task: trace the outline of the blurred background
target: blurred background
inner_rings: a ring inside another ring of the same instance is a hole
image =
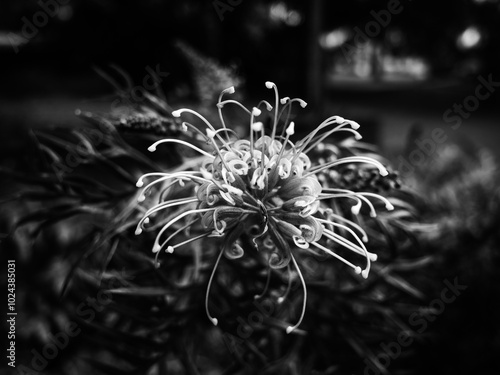
[[[496,160],[500,157],[500,17],[500,0],[389,0],[310,1],[230,0],[142,0],[1,0],[0,9],[0,162],[15,170],[16,162],[9,163],[10,156],[24,157],[27,128],[75,127],[84,123],[74,115],[76,108],[96,113],[108,113],[116,108],[116,90],[110,76],[123,86],[128,75],[138,96],[161,89],[172,108],[193,104],[214,110],[217,97],[203,89],[216,81],[220,86],[215,91],[234,85],[247,105],[273,97],[263,84],[269,79],[278,85],[281,96],[299,97],[309,102],[297,124],[311,129],[326,117],[336,114],[359,122],[365,140],[377,144],[426,201],[419,208],[422,222],[438,223],[439,230],[418,235],[423,245],[414,249],[418,256],[431,254],[437,258],[430,271],[412,274],[432,278],[439,293],[442,280],[459,276],[471,289],[431,327],[440,340],[419,345],[415,362],[423,368],[420,373],[467,374],[478,368],[486,374],[498,374],[499,323],[500,205]],[[49,257],[58,251],[50,242],[32,261],[30,243],[25,243],[28,271],[18,278],[26,293],[26,311],[32,310],[35,323],[44,314],[49,315],[62,301],[41,282],[37,272],[56,278],[69,273]],[[6,181],[1,190],[17,190],[16,185]],[[69,241],[63,250],[73,254],[74,243]],[[34,284],[40,292],[28,294]],[[484,147],[492,154],[477,152]],[[32,332],[43,332],[35,325]],[[430,161],[434,168],[425,170]],[[2,209],[2,214],[16,216]],[[57,332],[53,326],[46,332]],[[44,307],[47,299],[52,305]]]
[[[115,63],[131,76],[135,83],[140,84],[148,72],[147,66],[169,74],[160,84],[173,105],[195,96],[192,67],[178,47],[180,43],[233,72],[247,98],[262,97],[266,80],[276,81],[283,95],[303,97],[310,105],[308,113],[315,121],[332,114],[339,114],[365,125],[364,135],[381,146],[386,155],[398,156],[411,126],[417,125],[425,129],[443,128],[449,137],[464,137],[497,151],[500,94],[494,92],[477,104],[471,99],[462,126],[455,132],[443,118],[446,111],[475,93],[479,77],[500,81],[500,2],[495,0],[389,1],[364,0],[348,1],[274,1],[260,0],[168,1],[68,0],[25,1],[3,0],[0,5],[0,113],[3,129],[14,124],[28,124],[32,126],[67,125],[76,121],[73,114],[75,108],[108,111],[113,88],[97,74],[95,68],[105,69]]]

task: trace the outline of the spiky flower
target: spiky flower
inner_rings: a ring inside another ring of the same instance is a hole
[[[338,116],[329,117],[304,138],[294,143],[290,139],[294,134],[294,122],[289,121],[290,109],[295,102],[304,108],[307,104],[299,98],[280,98],[275,84],[267,81],[265,86],[275,92],[275,107],[264,100],[250,110],[235,100],[222,100],[224,95],[234,93],[234,87],[223,90],[217,104],[221,125],[217,130],[205,117],[190,109],[178,109],[171,114],[176,118],[187,112],[200,119],[206,127],[204,132],[186,121],[182,127],[202,136],[212,150],[207,151],[191,143],[177,139],[162,139],[148,149],[154,152],[159,144],[176,143],[189,147],[207,158],[196,170],[185,170],[168,173],[159,172],[143,175],[136,185],[142,188],[145,179],[154,178],[141,192],[138,200],[143,201],[154,185],[161,185],[159,202],[148,210],[138,224],[136,234],[162,226],[155,240],[153,251],[157,255],[163,250],[171,254],[176,248],[205,237],[222,237],[222,245],[208,284],[205,305],[208,316],[215,326],[219,322],[209,313],[208,300],[211,283],[222,255],[234,260],[245,254],[240,239],[243,234],[250,235],[257,250],[267,255],[269,267],[276,269],[295,267],[303,287],[304,295],[301,316],[296,324],[287,328],[287,334],[299,326],[304,316],[307,297],[306,284],[294,255],[297,251],[324,252],[352,267],[355,273],[368,277],[371,262],[377,260],[377,255],[369,252],[364,243],[368,241],[368,236],[361,226],[335,210],[337,200],[352,201],[351,210],[353,215],[358,215],[363,205],[369,206],[372,217],[376,214],[372,199],[381,200],[389,211],[394,208],[386,198],[371,192],[358,192],[336,187],[323,187],[316,176],[344,164],[353,165],[357,163],[373,166],[384,177],[388,171],[379,161],[367,156],[332,157],[322,164],[314,164],[307,155],[310,151],[321,146],[328,137],[337,132],[352,133],[357,140],[361,139],[357,123]],[[248,114],[250,135],[248,139],[241,139],[225,124],[222,108],[229,104],[237,105]],[[364,259],[364,268],[351,262],[332,250],[335,243]],[[263,107],[273,115],[272,125],[267,134],[263,122],[257,120]],[[175,240],[181,233],[195,225],[203,229],[200,234],[182,241]],[[183,187],[184,197],[169,198],[169,193],[178,182]],[[174,210],[167,218],[152,225],[149,220],[165,210]],[[278,128],[284,129],[278,134]]]

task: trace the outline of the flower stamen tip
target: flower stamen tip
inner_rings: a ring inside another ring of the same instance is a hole
[[[362,272],[362,271],[361,267],[358,266],[354,268],[354,272],[357,274],[361,274]]]
[[[214,138],[216,133],[214,133],[216,132],[210,129],[211,128],[206,128],[206,133],[208,138],[212,139]]]
[[[153,146],[148,147],[148,151],[153,152],[157,151],[156,150],[156,146],[155,145],[151,145]]]
[[[274,83],[270,81],[266,81],[265,84],[266,88],[271,89],[276,86],[275,85]]]
[[[355,130],[359,129],[360,127],[360,126],[357,122],[350,120],[349,119],[349,124],[350,124],[352,129]]]
[[[140,235],[142,232],[142,228],[138,227],[135,231],[135,235]]]
[[[361,274],[363,278],[367,279],[369,274],[369,270],[367,269],[366,269],[362,271]]]
[[[256,117],[260,115],[261,114],[261,110],[256,107],[253,107],[252,112],[253,116],[257,116]]]
[[[361,205],[361,201],[359,202],[355,205],[351,207],[351,213],[355,215],[358,215],[360,213]]]
[[[210,318],[211,322],[215,325],[213,326],[217,326],[218,324],[218,319],[214,318]]]
[[[288,136],[292,136],[294,133],[294,129],[295,125],[293,121],[289,124],[289,125],[287,129],[286,128],[286,133]]]
[[[170,253],[171,255],[174,251],[174,247],[172,246],[168,246],[166,250],[166,252]]]
[[[290,326],[286,328],[286,333],[289,334],[296,328],[292,326]]]
[[[181,110],[176,110],[172,112],[172,116],[175,117],[180,117],[182,112]]]
[[[252,129],[254,132],[258,132],[262,131],[263,125],[263,123],[261,122],[256,122],[252,124]]]
[[[305,102],[305,101],[301,99],[297,99],[301,107],[304,108],[307,106],[307,102]]]

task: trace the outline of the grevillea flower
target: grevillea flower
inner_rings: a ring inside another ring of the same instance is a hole
[[[291,138],[294,134],[294,122],[289,121],[290,110],[294,102],[304,108],[307,104],[299,98],[280,98],[275,84],[267,81],[265,86],[275,92],[275,107],[264,100],[250,110],[235,100],[223,100],[224,95],[234,93],[234,86],[222,91],[217,104],[221,125],[217,130],[204,116],[190,109],[178,109],[171,114],[176,118],[186,113],[196,116],[205,127],[204,132],[186,121],[182,124],[184,131],[190,129],[205,140],[210,147],[208,151],[180,139],[165,139],[157,141],[148,149],[154,152],[159,144],[176,143],[191,148],[205,157],[205,161],[196,169],[143,175],[136,185],[142,188],[146,179],[155,178],[141,192],[138,200],[143,201],[154,186],[162,186],[159,202],[148,210],[138,224],[136,234],[162,226],[155,241],[152,251],[158,255],[162,250],[172,254],[176,248],[205,237],[222,237],[221,249],[210,277],[206,295],[205,306],[208,317],[216,326],[218,322],[209,312],[208,303],[211,283],[222,255],[234,260],[245,254],[240,240],[243,233],[251,236],[256,250],[266,254],[270,268],[278,269],[294,267],[302,283],[304,294],[301,316],[296,324],[287,328],[287,334],[300,325],[304,315],[307,297],[307,288],[294,254],[301,251],[316,253],[324,252],[352,267],[355,273],[368,277],[371,262],[378,257],[368,251],[364,243],[368,241],[366,233],[359,224],[341,215],[331,208],[338,199],[350,201],[352,215],[358,215],[363,205],[369,206],[372,217],[376,215],[372,199],[382,201],[388,210],[394,209],[386,198],[372,192],[356,192],[343,188],[323,187],[317,176],[341,165],[360,163],[373,166],[384,177],[388,171],[378,160],[364,156],[334,157],[320,164],[313,163],[307,155],[312,149],[324,147],[323,141],[336,132],[351,133],[357,139],[361,139],[357,123],[338,116],[329,117],[304,138],[294,143]],[[222,111],[223,107],[230,104],[239,106],[248,115],[249,139],[240,139],[233,130],[226,127]],[[364,268],[351,262],[332,250],[335,245],[345,247],[364,262]],[[180,242],[175,238],[195,224],[201,228],[201,234]],[[182,198],[168,199],[168,193],[179,182],[188,196]],[[267,132],[263,123],[257,120],[262,114],[261,108],[270,112],[273,124]],[[159,224],[152,225],[149,220],[165,210],[169,215]]]

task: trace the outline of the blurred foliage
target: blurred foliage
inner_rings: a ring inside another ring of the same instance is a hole
[[[145,208],[137,205],[138,192],[134,184],[142,173],[186,169],[198,162],[191,154],[170,146],[152,155],[142,153],[157,138],[167,136],[198,142],[194,134],[182,131],[163,95],[146,93],[138,101],[130,101],[131,79],[123,87],[106,73],[102,74],[113,82],[121,105],[108,114],[76,113],[86,124],[78,128],[23,132],[23,153],[12,155],[2,163],[0,171],[3,181],[0,223],[2,254],[17,261],[17,307],[19,311],[18,364],[31,364],[32,349],[40,351],[71,320],[82,330],[42,371],[51,374],[201,374],[307,374],[339,374],[362,373],[368,363],[376,367],[376,356],[382,351],[381,344],[395,341],[401,332],[407,332],[416,340],[386,369],[390,374],[427,373],[446,374],[469,373],[479,368],[484,374],[495,373],[495,354],[500,347],[498,316],[500,307],[491,297],[498,294],[498,230],[499,216],[496,165],[483,150],[472,154],[458,146],[451,146],[402,185],[395,171],[384,182],[370,171],[349,165],[323,177],[345,188],[387,192],[397,209],[379,214],[377,218],[361,215],[368,231],[370,250],[380,255],[368,280],[361,279],[334,260],[297,254],[299,265],[304,271],[309,294],[305,320],[295,334],[287,335],[284,328],[299,314],[303,294],[292,285],[288,300],[278,305],[275,298],[283,293],[287,282],[279,273],[268,273],[247,238],[245,258],[221,263],[209,301],[221,322],[214,328],[204,313],[205,288],[217,254],[217,241],[203,241],[161,258],[161,266],[157,268],[150,250],[154,235],[134,236],[134,229]],[[420,334],[415,333],[409,317],[420,310],[433,312],[428,303],[441,295],[444,280],[458,277],[469,289]],[[193,51],[186,52],[194,67],[193,85],[199,89],[200,112],[208,112],[209,99],[219,90],[220,78],[234,79],[231,72],[193,57]],[[256,304],[253,298],[269,283],[269,294]],[[342,152],[353,152],[348,140],[337,145]],[[376,155],[376,151],[366,144],[362,152]],[[212,71],[196,70],[196,62]],[[315,157],[323,158],[319,147]]]
[[[431,363],[440,363],[439,370],[441,374],[476,373],[494,374],[500,370],[495,358],[500,348],[500,324],[496,318],[500,313],[500,302],[491,297],[500,294],[500,280],[498,270],[500,266],[500,196],[498,167],[491,153],[464,140],[446,143],[405,181],[424,198],[423,219],[437,224],[437,230],[422,236],[420,241],[435,254],[434,273],[450,280],[457,276],[461,283],[468,286],[467,292],[446,309],[445,313],[433,325],[433,339],[420,345],[421,355],[427,358],[429,363],[421,363],[420,367],[425,374],[436,370]]]
[[[321,22],[321,33],[344,27],[352,31],[356,27],[364,30],[367,23],[374,20],[372,12],[387,10],[388,2],[384,0],[337,2],[323,1],[322,17],[317,20],[310,17],[310,4],[298,1],[275,1],[267,0],[234,2],[221,21],[212,1],[191,0],[187,1],[89,1],[73,0],[60,9],[34,38],[13,59],[11,47],[0,50],[7,70],[18,71],[31,66],[33,60],[37,59],[37,69],[55,69],[61,74],[70,74],[76,71],[86,72],[91,64],[120,63],[135,78],[142,77],[145,64],[165,63],[167,70],[177,72],[170,82],[182,84],[189,76],[183,72],[184,64],[174,46],[177,39],[188,43],[203,53],[228,65],[235,65],[248,83],[253,94],[257,87],[253,85],[264,77],[272,77],[282,87],[293,93],[304,92],[307,78],[304,74],[310,58],[309,48],[317,36],[309,35],[311,24]],[[436,76],[459,76],[469,71],[466,67],[476,67],[471,74],[498,73],[499,61],[497,25],[500,17],[499,1],[445,0],[438,3],[429,0],[415,2],[400,0],[402,12],[392,15],[389,25],[373,38],[386,41],[390,33],[397,32],[401,40],[391,47],[396,54],[420,56],[431,62],[432,69]],[[24,1],[4,0],[0,5],[0,21],[5,31],[20,32],[25,24],[24,18],[30,21],[41,8],[36,0]],[[483,36],[478,47],[463,51],[456,46],[457,37],[469,26],[478,26]],[[282,6],[300,15],[300,22],[291,25],[270,17],[272,7]],[[11,92],[31,91],[33,87],[18,87],[12,82]]]

